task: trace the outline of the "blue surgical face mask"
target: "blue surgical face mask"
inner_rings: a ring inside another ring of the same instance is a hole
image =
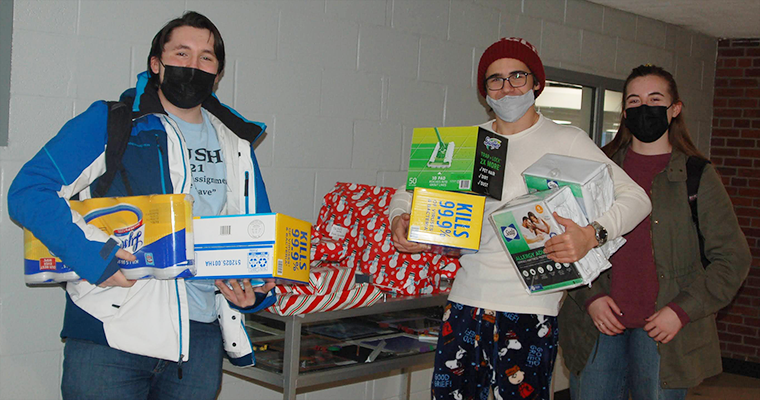
[[[534,90],[530,90],[523,95],[515,96],[505,96],[500,99],[496,100],[486,95],[486,102],[491,107],[498,118],[509,123],[515,122],[521,118],[535,103]]]

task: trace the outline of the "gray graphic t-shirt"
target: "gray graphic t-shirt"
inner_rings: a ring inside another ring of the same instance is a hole
[[[220,145],[215,130],[208,119],[206,110],[202,110],[203,116],[203,123],[199,124],[188,123],[173,115],[169,114],[172,119],[177,123],[186,141],[188,157],[191,165],[192,181],[190,192],[194,199],[193,212],[194,216],[212,216],[219,215],[226,201],[226,171],[222,156]]]

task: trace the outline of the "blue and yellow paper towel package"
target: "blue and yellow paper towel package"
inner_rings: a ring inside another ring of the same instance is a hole
[[[455,249],[473,252],[479,250],[485,201],[485,197],[478,195],[466,194],[418,187],[414,189],[408,236],[409,241],[433,245],[432,251],[449,254],[456,253]]]
[[[71,208],[83,216],[85,222],[95,226],[119,242],[121,247],[138,257],[136,261],[130,262],[118,260],[121,270],[127,279],[155,278],[163,279],[184,278],[195,274],[193,240],[192,207],[193,201],[192,196],[185,194],[168,194],[156,195],[90,199],[82,201],[70,201]],[[25,279],[27,283],[61,282],[80,279],[78,275],[53,254],[28,230],[24,230],[25,256]]]
[[[195,252],[197,273],[194,279],[272,278],[290,281],[308,283],[311,246],[311,223],[278,213],[264,213],[244,215],[199,217],[194,218],[195,242]]]

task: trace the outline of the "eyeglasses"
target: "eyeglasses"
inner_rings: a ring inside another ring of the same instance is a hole
[[[486,86],[488,90],[493,91],[503,90],[506,81],[508,81],[512,88],[519,88],[525,86],[527,82],[527,77],[533,73],[518,71],[512,73],[507,77],[501,77],[495,76],[491,77],[486,80]]]

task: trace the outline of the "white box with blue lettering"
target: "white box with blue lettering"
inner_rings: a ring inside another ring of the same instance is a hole
[[[193,227],[198,233],[195,237],[195,261],[197,272],[193,279],[275,278],[279,281],[287,281],[308,283],[311,246],[311,223],[278,213],[259,214],[221,216],[195,217]]]

